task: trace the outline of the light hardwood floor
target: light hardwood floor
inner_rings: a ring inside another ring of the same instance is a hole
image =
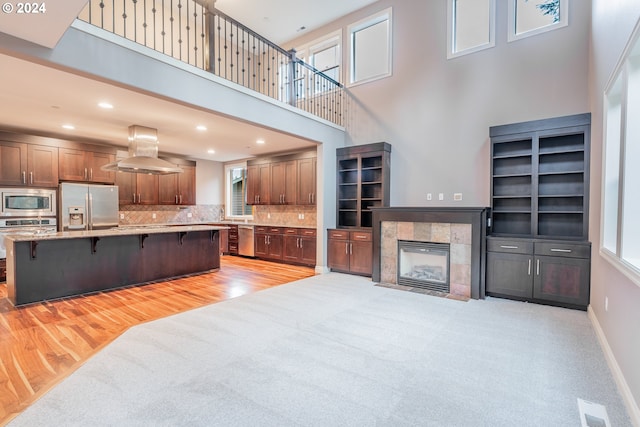
[[[314,269],[230,256],[222,256],[220,271],[201,275],[71,298],[29,305],[15,309],[7,299],[6,285],[0,283],[0,425],[4,425],[130,327],[166,316],[272,287],[314,275]]]

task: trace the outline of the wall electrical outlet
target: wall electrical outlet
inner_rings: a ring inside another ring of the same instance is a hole
[[[156,219],[156,213],[152,213],[152,219]]]
[[[432,193],[427,193],[427,200],[430,201],[432,200]]]
[[[188,218],[191,218],[192,217],[192,213],[190,212],[188,212],[187,215]]]
[[[442,201],[443,199],[444,201],[444,193],[439,193],[438,196],[438,200]]]
[[[271,218],[271,214],[269,213],[267,213],[267,219],[270,219]]]
[[[120,219],[124,219],[124,217],[125,217],[123,213],[120,214]]]
[[[461,201],[463,197],[462,198],[462,193],[454,193],[453,196],[453,200],[456,201]]]

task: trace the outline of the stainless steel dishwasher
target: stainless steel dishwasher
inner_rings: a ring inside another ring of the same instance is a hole
[[[238,225],[238,254],[242,256],[246,256],[253,257],[255,253],[254,248],[254,225]]]

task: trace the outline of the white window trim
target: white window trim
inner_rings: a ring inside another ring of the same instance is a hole
[[[243,219],[252,220],[254,215],[231,215],[231,199],[230,184],[229,179],[231,170],[237,168],[247,168],[247,162],[229,163],[224,165],[225,177],[224,181],[225,189],[225,213],[224,217],[230,219]]]
[[[495,19],[496,11],[495,0],[490,0],[489,23],[489,42],[481,45],[459,51],[454,51],[455,47],[455,17],[454,15],[455,11],[454,0],[447,0],[447,59],[451,59],[466,55],[487,49],[495,47]]]
[[[393,30],[392,7],[389,8],[356,22],[347,27],[347,33],[349,41],[349,48],[348,71],[349,75],[347,87],[351,87],[392,76],[393,52]],[[388,21],[388,41],[389,54],[387,67],[388,71],[379,75],[373,76],[367,79],[357,81],[353,81],[354,77],[353,42],[353,36],[355,32],[376,24],[383,22]]]
[[[603,124],[602,133],[603,147],[601,183],[600,212],[601,212],[600,225],[600,231],[599,254],[615,268],[637,286],[640,287],[640,270],[623,259],[621,252],[622,243],[621,241],[624,237],[624,231],[620,229],[621,225],[621,210],[625,201],[619,197],[618,204],[618,210],[616,222],[619,236],[616,247],[616,254],[603,246],[604,238],[605,208],[606,175],[607,131],[607,95],[613,88],[619,76],[623,76],[623,100],[627,97],[626,69],[629,56],[633,49],[636,43],[640,43],[640,19],[636,25],[615,68],[610,77],[603,94]],[[626,102],[623,101],[623,113],[621,119],[621,127],[626,129]],[[621,151],[623,152],[624,148],[626,133],[621,131],[620,134]],[[624,168],[624,160],[622,154],[619,167]],[[624,181],[620,180],[619,186],[625,186]],[[624,175],[623,170],[620,170],[620,176]],[[623,193],[619,187],[619,194]]]
[[[560,21],[549,25],[518,34],[516,34],[516,0],[509,0],[508,5],[508,42],[512,42],[558,29],[568,26],[568,6],[569,0],[560,0]]]

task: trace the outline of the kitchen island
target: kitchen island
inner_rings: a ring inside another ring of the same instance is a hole
[[[105,230],[79,231],[7,236],[7,284],[8,298],[13,305],[17,306],[47,300],[102,291],[132,285],[136,285],[217,270],[220,266],[219,231],[227,227],[206,225],[173,225],[169,226],[147,226],[121,227]]]

